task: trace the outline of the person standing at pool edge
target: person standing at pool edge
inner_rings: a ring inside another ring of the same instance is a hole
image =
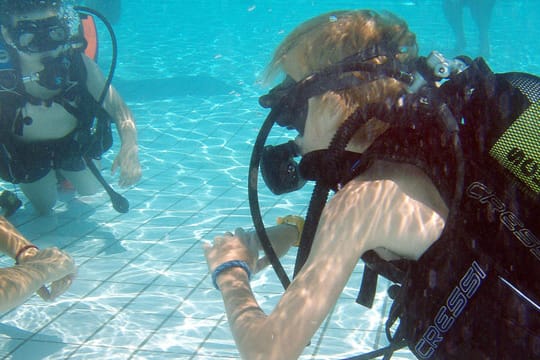
[[[415,37],[404,21],[390,14],[366,11],[336,11],[310,19],[293,30],[279,46],[269,67],[271,75],[282,69],[287,78],[259,100],[263,106],[272,108],[269,118],[300,133],[294,141],[302,157],[301,172],[337,191],[324,207],[316,228],[314,232],[312,247],[305,263],[270,314],[266,315],[258,305],[248,281],[259,268],[259,241],[256,234],[239,229],[216,238],[203,246],[214,286],[221,291],[231,331],[243,359],[297,359],[336,303],[359,259],[373,250],[385,260],[408,260],[409,271],[391,311],[400,321],[396,342],[404,341],[419,359],[451,359],[540,358],[540,285],[531,274],[540,273],[537,214],[540,210],[537,194],[540,186],[504,163],[507,137],[514,137],[512,123],[538,124],[538,94],[529,94],[516,84],[525,81],[540,83],[540,79],[528,74],[493,74],[481,58],[449,61],[450,69],[429,66],[447,63],[438,52],[419,59]],[[286,222],[268,230],[270,241],[284,254],[283,248],[296,241],[301,232],[299,223]],[[513,162],[538,163],[538,152],[529,155],[513,148]],[[425,78],[442,74],[449,70],[447,81],[440,87]],[[353,136],[336,154],[337,134]],[[521,138],[525,144],[539,143],[537,130]],[[290,172],[291,166],[275,165]],[[528,174],[537,175],[535,166]],[[517,239],[522,232],[527,238]]]
[[[141,169],[138,157],[137,133],[133,115],[114,87],[109,86],[102,105],[97,102],[105,87],[106,81],[98,66],[82,52],[84,41],[80,32],[79,17],[73,8],[61,1],[45,0],[2,0],[0,19],[3,44],[11,62],[16,81],[12,84],[3,84],[3,89],[0,93],[2,137],[0,141],[5,147],[0,158],[0,174],[4,180],[20,184],[21,189],[39,213],[48,214],[56,202],[57,171],[74,185],[80,195],[93,195],[102,187],[84,163],[83,157],[98,159],[112,144],[109,120],[114,121],[121,140],[120,150],[112,165],[112,171],[120,170],[119,186],[130,186],[141,178]],[[92,128],[95,115],[99,124],[106,124],[94,133]]]
[[[495,0],[442,0],[443,12],[456,38],[456,44],[455,48],[456,52],[461,53],[466,47],[466,42],[463,21],[463,8],[469,7],[472,18],[478,28],[479,50],[481,56],[490,57],[489,29]]]

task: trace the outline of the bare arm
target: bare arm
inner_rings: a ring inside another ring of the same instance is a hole
[[[289,287],[274,310],[267,316],[258,305],[251,291],[245,272],[240,268],[233,268],[221,274],[217,280],[222,293],[230,326],[239,350],[244,359],[296,359],[336,302],[360,257],[367,250],[382,247],[396,253],[422,251],[438,238],[444,226],[444,219],[422,202],[414,200],[392,180],[377,180],[355,179],[336,195],[325,207],[314,241],[312,251],[304,267]],[[228,235],[216,238],[215,246],[206,248],[206,254],[211,270],[223,262],[234,258],[245,260],[251,265],[256,261],[253,242],[248,234],[238,231],[236,236]]]
[[[14,259],[18,252],[23,248],[29,245],[33,244],[22,235],[16,229],[8,220],[1,216],[0,217],[0,252]],[[37,252],[37,250],[33,249],[29,249],[24,253],[29,252],[27,253]]]
[[[119,153],[113,162],[112,171],[115,172],[117,168],[120,168],[120,178],[119,182],[121,186],[128,186],[137,182],[141,176],[141,169],[138,156],[137,131],[134,117],[127,105],[113,86],[111,85],[108,90],[103,103],[104,108],[114,121],[121,140],[121,147]],[[90,59],[83,55],[83,58],[88,72],[87,79],[87,85],[88,89],[95,99],[99,98],[105,84],[105,79],[99,67]]]
[[[75,266],[73,260],[65,253],[55,248],[46,249],[42,251],[32,248],[22,251],[26,246],[31,245],[5,218],[0,217],[0,251],[13,258],[19,253],[19,264],[10,268],[0,269],[0,312],[6,311],[20,304],[37,291],[40,296],[47,300],[51,300],[61,294],[71,285],[71,281],[75,272]],[[41,287],[52,282],[50,291]]]

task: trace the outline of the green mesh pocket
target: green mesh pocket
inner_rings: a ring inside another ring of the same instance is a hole
[[[537,194],[540,193],[540,101],[537,101],[526,110],[506,131],[497,141],[490,151],[490,155]]]

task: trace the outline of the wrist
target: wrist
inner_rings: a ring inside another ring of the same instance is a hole
[[[212,274],[212,280],[214,287],[218,290],[220,290],[219,284],[228,274],[235,273],[245,274],[247,277],[248,283],[251,278],[251,271],[248,264],[244,261],[240,260],[232,260],[223,263],[215,268]]]
[[[29,258],[33,257],[37,254],[39,250],[37,246],[32,244],[27,244],[19,249],[15,255],[14,260],[15,260],[15,264],[18,265],[22,263],[28,259]]]
[[[287,215],[289,216],[282,217],[278,217],[277,220],[277,224],[280,225],[284,224],[296,227],[297,233],[297,238],[295,242],[294,241],[293,246],[299,246],[304,226],[305,221],[302,217],[293,215]]]

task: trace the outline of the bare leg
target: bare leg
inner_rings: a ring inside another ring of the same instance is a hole
[[[74,186],[77,191],[79,195],[84,196],[92,195],[97,193],[101,187],[101,186],[95,177],[87,167],[83,170],[79,171],[74,171],[60,170],[61,174]]]
[[[32,183],[21,183],[20,187],[24,194],[30,201],[38,213],[42,215],[46,215],[50,214],[57,200],[57,187],[56,189],[57,181],[55,171],[49,171],[49,173],[42,178]]]
[[[456,52],[461,52],[465,49],[466,45],[463,23],[463,14],[464,0],[442,0],[443,11],[445,16],[451,28],[454,33],[456,39],[456,43],[455,48]]]
[[[481,55],[487,57],[490,55],[489,35],[489,28],[491,20],[492,12],[495,2],[495,0],[475,0],[469,2],[470,4],[471,15],[478,27],[479,33],[479,46]]]

